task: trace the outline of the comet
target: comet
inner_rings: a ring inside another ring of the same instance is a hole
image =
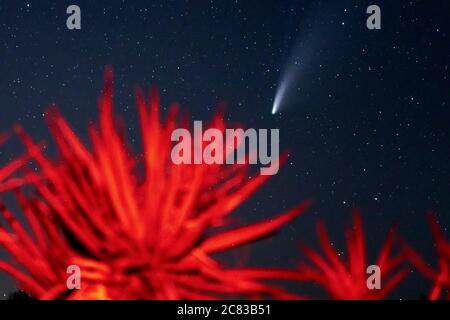
[[[286,104],[288,96],[293,96],[288,92],[297,84],[299,71],[298,68],[289,68],[284,72],[283,76],[279,82],[279,86],[277,88],[274,99],[272,109],[272,114],[274,115],[280,111],[282,106]],[[293,67],[299,67],[298,66]]]
[[[303,85],[302,79],[306,77],[308,63],[310,63],[313,52],[312,46],[308,47],[305,41],[298,40],[296,45],[284,65],[276,90],[271,113],[274,115],[278,113],[283,109],[291,105],[298,100],[299,87]]]
[[[317,17],[320,16],[325,17],[329,15],[334,15],[341,6],[340,2],[336,1],[331,4],[321,4],[317,1],[310,5],[307,10],[301,9],[302,12],[301,17],[296,17],[286,21],[290,31],[286,36],[288,39],[292,39],[292,43],[285,43],[286,49],[282,47],[283,54],[280,58],[280,64],[277,66],[280,71],[272,106],[271,114],[275,115],[291,107],[302,105],[306,102],[308,95],[304,95],[310,88],[314,81],[309,81],[320,76],[320,73],[327,69],[321,67],[329,64],[327,57],[324,53],[334,49],[329,47],[336,42],[337,37],[343,36],[341,29],[334,20],[323,24]],[[287,50],[287,46],[291,47],[291,50]]]
[[[281,104],[285,96],[285,94],[287,86],[287,82],[281,82],[281,83],[276,92],[273,104],[272,110],[272,114],[274,115],[279,111],[280,107]]]

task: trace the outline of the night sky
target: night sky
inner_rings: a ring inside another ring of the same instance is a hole
[[[350,224],[352,208],[360,208],[363,216],[370,262],[375,263],[375,257],[390,226],[398,222],[400,235],[433,263],[434,253],[425,215],[428,208],[435,211],[444,230],[450,227],[450,97],[449,93],[450,37],[450,3],[445,0],[421,1],[245,1],[241,0],[225,1],[26,1],[4,0],[0,2],[0,131],[7,131],[18,121],[36,139],[51,140],[42,115],[51,103],[56,103],[77,133],[86,138],[87,124],[97,117],[97,98],[101,90],[103,69],[107,64],[114,68],[115,109],[126,119],[129,139],[133,141],[139,134],[133,87],[155,85],[160,89],[163,105],[177,100],[190,114],[192,120],[208,120],[220,102],[227,103],[227,119],[255,128],[280,128],[281,149],[290,149],[290,160],[267,184],[234,213],[241,222],[260,220],[275,215],[307,198],[316,200],[314,208],[293,222],[274,238],[252,246],[249,264],[292,267],[302,258],[297,245],[305,242],[317,248],[315,225],[321,218],[326,224],[337,249],[344,250],[344,228]],[[413,272],[390,297],[416,298],[429,290],[430,284]],[[297,74],[297,84],[289,89],[289,97],[276,115],[271,114],[274,96],[286,70]],[[382,29],[370,31],[366,27],[366,8],[373,3],[381,7]],[[81,7],[82,30],[68,30],[66,9],[72,3]],[[0,148],[0,165],[19,155],[24,148],[14,140]],[[0,274],[0,294],[14,291],[12,279]]]

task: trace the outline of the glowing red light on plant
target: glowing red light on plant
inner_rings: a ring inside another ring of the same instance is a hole
[[[450,299],[450,243],[446,238],[440,227],[436,216],[431,213],[428,214],[428,219],[433,237],[435,250],[437,255],[437,266],[435,269],[429,266],[412,248],[408,248],[408,253],[412,262],[421,273],[427,278],[433,281],[433,286],[427,299],[434,300],[438,300],[443,294],[446,299]]]
[[[59,152],[59,160],[52,160],[44,155],[40,147],[18,125],[15,130],[27,148],[29,157],[38,165],[39,171],[26,170],[22,178],[34,190],[30,193],[22,188],[16,188],[16,196],[32,232],[28,233],[24,227],[3,204],[0,210],[9,226],[0,228],[0,243],[11,255],[16,263],[0,262],[0,268],[12,275],[18,281],[18,286],[39,299],[200,299],[237,297],[258,298],[268,296],[281,298],[292,297],[278,287],[262,282],[261,270],[228,268],[212,257],[213,254],[247,244],[268,236],[301,213],[310,205],[306,202],[272,219],[218,233],[214,227],[230,225],[227,216],[262,185],[269,177],[260,175],[249,178],[249,165],[175,165],[170,161],[171,133],[177,125],[177,105],[172,105],[165,121],[160,121],[158,96],[153,89],[148,105],[141,91],[136,92],[142,135],[143,153],[135,156],[125,138],[122,122],[115,118],[112,109],[112,71],[106,70],[104,91],[99,100],[100,116],[99,126],[90,125],[91,150],[83,144],[56,109],[49,110],[47,120]],[[66,285],[67,275],[66,270],[69,265],[78,265],[82,272],[82,289],[69,291]],[[18,160],[0,170],[0,181],[25,164]],[[226,125],[218,113],[210,125],[223,131]],[[3,191],[12,188],[3,184]],[[187,127],[185,120],[180,124]]]
[[[317,224],[317,232],[324,255],[321,255],[308,246],[302,246],[302,251],[311,264],[303,263],[299,266],[299,271],[297,275],[292,275],[292,278],[301,281],[312,281],[327,291],[331,298],[343,300],[381,299],[385,298],[387,294],[405,278],[409,270],[404,268],[396,272],[395,271],[406,259],[405,253],[401,253],[393,258],[390,257],[393,248],[395,236],[395,231],[392,227],[380,252],[376,264],[380,268],[382,284],[380,289],[369,288],[367,284],[367,280],[370,275],[366,272],[369,264],[367,260],[363,228],[361,216],[359,212],[355,212],[353,216],[353,227],[346,230],[345,234],[347,246],[347,261],[343,261],[343,256],[335,249],[329,239],[328,233],[323,223]]]

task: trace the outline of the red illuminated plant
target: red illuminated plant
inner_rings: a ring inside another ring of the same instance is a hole
[[[29,157],[26,155],[18,158],[11,161],[7,164],[0,168],[0,192],[2,192],[16,188],[26,183],[26,179],[22,178],[16,178],[18,177],[13,178],[12,176],[19,168],[23,167]],[[0,136],[0,145],[4,144],[9,138],[9,135],[3,132]]]
[[[0,193],[14,190],[31,232],[0,202],[0,211],[7,226],[0,226],[0,243],[12,256],[13,262],[0,261],[0,268],[12,275],[20,287],[39,299],[198,299],[231,298],[300,298],[267,281],[275,280],[311,281],[324,288],[333,299],[382,299],[405,278],[409,270],[400,266],[406,260],[403,252],[392,259],[395,231],[391,228],[376,263],[381,269],[382,289],[369,289],[367,285],[367,262],[363,228],[360,213],[354,213],[353,227],[346,231],[348,261],[343,260],[331,243],[324,225],[318,223],[318,234],[324,256],[304,245],[302,251],[310,263],[302,263],[298,270],[226,267],[213,255],[268,237],[310,206],[309,200],[272,219],[237,228],[230,228],[230,213],[260,187],[270,177],[261,175],[251,176],[248,164],[220,165],[174,164],[170,158],[172,145],[171,134],[176,127],[190,128],[186,118],[178,119],[178,106],[171,105],[166,121],[160,121],[158,94],[153,90],[148,103],[139,89],[136,94],[141,129],[142,153],[136,155],[126,141],[123,122],[115,118],[112,108],[112,71],[105,72],[105,87],[99,101],[100,119],[98,126],[91,125],[89,129],[91,148],[85,146],[54,107],[45,115],[59,153],[59,159],[53,160],[44,155],[41,145],[34,142],[21,127],[16,126],[15,131],[26,146],[27,152],[0,169]],[[434,223],[433,228],[439,256],[439,271],[432,270],[410,249],[411,258],[421,271],[435,282],[430,298],[438,298],[443,288],[449,288],[450,247]],[[67,266],[76,265],[81,268],[82,286],[80,290],[69,290],[67,286]],[[224,132],[225,126],[221,113],[217,113],[209,126]],[[243,141],[238,140],[235,144],[223,146],[223,158],[227,158]],[[30,161],[38,167],[36,172],[25,165]],[[8,137],[0,135],[0,144]]]
[[[28,183],[27,189],[19,188],[21,184],[7,178],[24,163],[24,158],[14,161],[0,171],[3,191],[15,188],[15,194],[30,227],[31,235],[3,204],[0,209],[9,228],[2,226],[0,230],[0,244],[13,256],[14,262],[0,261],[0,268],[12,275],[17,281],[20,288],[41,299],[199,299],[237,297],[257,298],[268,296],[279,298],[293,297],[278,287],[264,283],[260,274],[271,270],[238,269],[226,267],[214,258],[213,254],[253,242],[270,235],[301,213],[310,205],[305,202],[281,215],[259,223],[219,232],[215,227],[230,226],[229,214],[261,186],[269,177],[261,175],[250,177],[248,165],[176,165],[170,161],[171,133],[177,125],[188,127],[186,119],[178,123],[176,105],[172,106],[165,121],[160,121],[158,95],[152,90],[149,105],[140,90],[136,92],[142,136],[143,153],[134,155],[124,136],[123,124],[115,118],[112,109],[112,72],[107,70],[104,91],[99,100],[100,116],[99,127],[91,125],[89,129],[91,144],[90,149],[83,144],[56,109],[49,110],[46,117],[59,152],[59,159],[53,160],[44,155],[41,148],[18,125],[15,130],[27,148],[27,155],[40,169],[36,172],[26,168],[20,181]],[[82,273],[82,286],[80,290],[68,290],[66,283],[68,275],[66,271],[69,265],[79,265]],[[218,113],[210,125],[223,131],[226,125]],[[224,157],[238,146],[225,146]]]
[[[428,297],[431,300],[436,300],[444,295],[446,299],[450,299],[450,243],[446,238],[439,225],[436,216],[431,213],[428,214],[428,219],[433,237],[435,250],[437,255],[437,266],[435,270],[431,267],[420,257],[418,253],[411,248],[408,248],[408,253],[412,262],[421,273],[427,278],[433,281],[433,286]]]
[[[355,212],[353,216],[353,227],[345,231],[347,247],[347,261],[344,261],[342,257],[331,244],[326,228],[322,222],[317,225],[317,232],[324,255],[321,255],[308,246],[302,246],[302,251],[309,260],[311,264],[303,263],[299,266],[299,270],[296,276],[292,274],[292,278],[302,281],[312,281],[325,289],[331,298],[347,300],[384,299],[390,291],[404,279],[409,271],[407,268],[402,268],[396,272],[394,271],[406,260],[406,256],[403,252],[393,258],[391,258],[395,237],[395,229],[391,228],[384,244],[377,259],[376,264],[380,269],[382,284],[380,289],[368,289],[367,280],[370,275],[366,273],[368,265],[367,261],[362,220],[359,212]]]

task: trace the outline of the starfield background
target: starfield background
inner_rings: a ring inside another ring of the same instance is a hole
[[[270,219],[307,199],[314,199],[314,205],[306,212],[282,228],[276,236],[219,256],[226,265],[296,269],[298,263],[306,260],[298,246],[303,243],[321,252],[315,226],[320,219],[326,224],[332,246],[344,260],[348,256],[344,232],[352,223],[353,208],[360,208],[363,223],[368,264],[376,264],[378,255],[391,225],[398,225],[397,253],[405,243],[433,268],[438,269],[435,241],[432,237],[425,213],[432,209],[443,233],[450,239],[450,137],[449,120],[450,6],[448,1],[194,1],[19,1],[5,0],[0,3],[0,132],[10,132],[18,122],[35,141],[49,141],[45,153],[51,157],[58,151],[44,120],[48,106],[54,103],[82,141],[88,142],[88,124],[99,117],[97,102],[104,85],[103,73],[106,65],[114,69],[114,111],[124,118],[126,136],[133,149],[140,149],[141,135],[135,97],[135,85],[159,87],[162,114],[166,116],[169,103],[177,100],[193,121],[213,119],[218,104],[226,102],[224,122],[238,122],[252,128],[280,128],[281,150],[289,150],[289,157],[279,172],[232,212],[233,226]],[[411,262],[405,279],[397,285],[388,298],[418,299],[428,296],[435,280],[418,270],[415,255],[409,255]],[[329,298],[327,292],[314,282],[290,281],[284,286],[290,291],[306,297]],[[19,157],[26,150],[17,137],[0,146],[0,162],[2,166]],[[271,113],[275,95],[286,74],[295,74],[295,80],[277,114]],[[381,8],[382,30],[368,30],[366,7],[375,3]],[[66,8],[74,3],[81,8],[82,30],[68,30]],[[0,291],[5,298],[17,289],[15,280],[3,271],[0,275]],[[7,192],[2,197],[10,211],[25,225],[25,219],[13,196]],[[0,260],[11,261],[10,257],[2,246]]]

